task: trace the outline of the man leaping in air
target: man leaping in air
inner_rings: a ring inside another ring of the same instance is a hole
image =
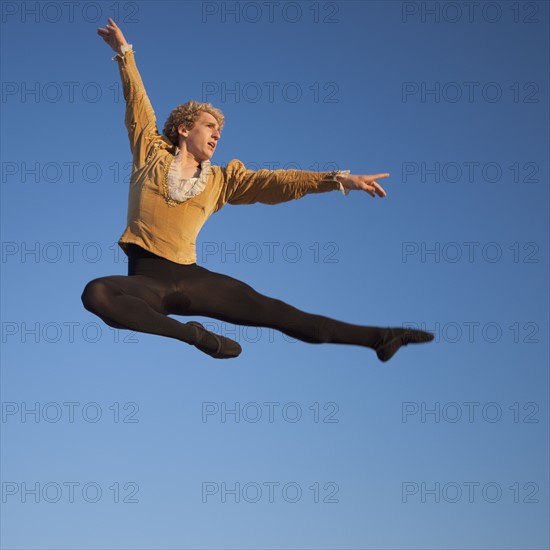
[[[233,205],[257,203],[276,204],[300,198],[307,194],[339,190],[346,195],[355,190],[367,192],[373,197],[385,197],[386,193],[376,180],[388,177],[387,173],[371,175],[351,175],[349,171],[316,172],[296,170],[248,170],[240,160],[232,160],[223,168],[210,163],[220,137],[225,120],[222,112],[210,104],[193,101],[177,106],[166,120],[162,135],[158,133],[155,115],[136,65],[132,45],[128,44],[120,28],[110,17],[108,24],[97,33],[115,51],[126,104],[125,120],[133,159],[130,183],[127,225],[118,243],[128,257],[128,276],[115,275],[93,279],[85,287],[81,297],[85,308],[97,315],[111,327],[159,335],[180,340],[215,358],[233,358],[242,352],[239,343],[207,330],[198,322],[181,323],[168,315],[204,316],[239,325],[272,328],[304,342],[357,345],[373,349],[380,361],[388,361],[402,345],[433,341],[432,333],[413,329],[355,325],[299,310],[280,300],[260,294],[244,282],[197,266],[195,244],[199,231],[209,217],[228,203]]]

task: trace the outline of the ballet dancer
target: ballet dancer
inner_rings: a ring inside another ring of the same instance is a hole
[[[215,358],[235,358],[243,351],[238,342],[206,330],[202,324],[194,321],[183,323],[168,315],[209,317],[239,325],[272,328],[303,342],[357,345],[373,349],[380,361],[388,361],[402,345],[433,341],[432,333],[412,329],[354,325],[300,310],[280,300],[260,294],[247,284],[231,277],[208,270],[196,263],[196,237],[207,219],[226,204],[276,204],[300,198],[307,194],[338,190],[347,196],[351,190],[362,190],[372,196],[385,197],[386,193],[376,180],[388,177],[387,173],[372,175],[351,175],[349,171],[317,172],[294,170],[248,170],[240,160],[231,160],[225,168],[210,163],[224,126],[224,114],[211,104],[193,101],[177,106],[170,114],[160,135],[157,128],[155,115],[136,65],[133,48],[113,19],[104,28],[98,28],[97,33],[115,51],[125,99],[125,120],[133,161],[130,181],[127,225],[118,243],[128,257],[128,276],[115,275],[97,278],[87,283],[82,294],[83,305],[111,327],[159,335],[180,340]]]

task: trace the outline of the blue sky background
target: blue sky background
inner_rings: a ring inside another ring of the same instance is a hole
[[[466,2],[278,2],[173,2],[76,3],[4,2],[2,6],[2,183],[1,548],[6,549],[544,549],[549,547],[548,158],[548,2],[481,2],[472,14]],[[436,333],[435,343],[404,348],[385,365],[366,347],[304,344],[278,333],[198,318],[214,331],[239,339],[244,353],[233,361],[217,361],[173,339],[113,330],[83,308],[79,297],[87,281],[105,275],[125,275],[127,266],[116,242],[125,228],[129,153],[117,65],[95,29],[113,15],[130,43],[161,127],[173,107],[190,99],[208,100],[224,111],[227,123],[213,162],[221,165],[236,157],[252,168],[350,169],[357,174],[389,173],[384,200],[359,192],[318,194],[280,205],[227,206],[208,221],[198,239],[198,264],[234,277],[306,311],[364,325],[416,324]]]

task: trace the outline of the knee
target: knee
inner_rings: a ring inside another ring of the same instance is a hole
[[[82,293],[81,298],[84,307],[89,311],[95,313],[99,313],[108,302],[110,293],[109,285],[101,278],[97,278],[87,283]]]

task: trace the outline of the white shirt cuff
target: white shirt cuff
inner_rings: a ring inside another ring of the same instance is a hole
[[[127,51],[129,51],[133,50],[133,48],[132,44],[125,44],[121,46],[121,54],[116,54],[112,59],[114,62],[118,56],[124,58],[124,56]]]
[[[335,174],[335,178],[338,176],[342,176],[342,177],[350,175],[350,170],[340,170]],[[349,195],[350,191],[350,190],[344,188],[341,182],[339,182],[340,188],[341,193],[345,196]]]

